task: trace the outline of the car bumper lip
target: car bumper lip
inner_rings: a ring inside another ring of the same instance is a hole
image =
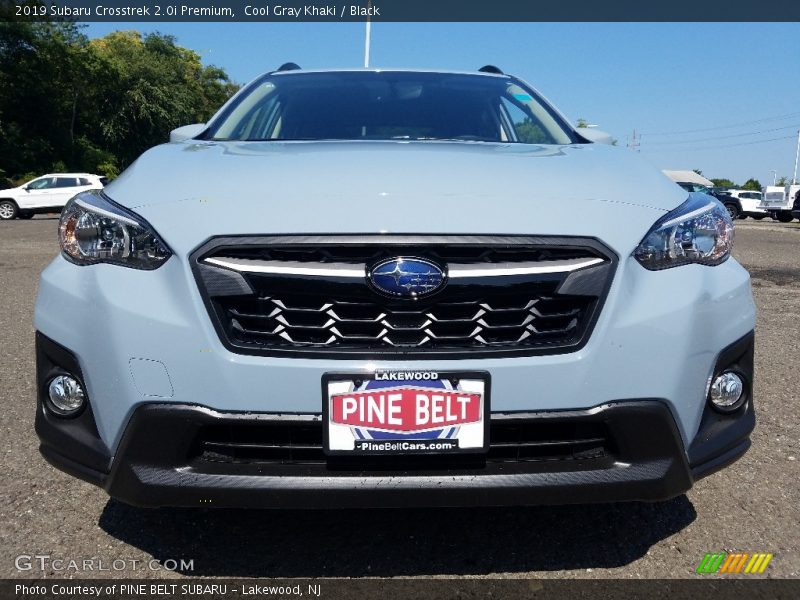
[[[663,401],[648,399],[605,404],[584,410],[491,415],[493,423],[507,419],[537,420],[541,425],[562,428],[571,423],[579,429],[598,423],[609,431],[606,456],[503,462],[489,460],[412,469],[385,463],[367,466],[350,463],[336,466],[325,459],[305,462],[209,460],[199,453],[204,433],[209,427],[252,427],[282,419],[297,422],[298,415],[226,413],[195,405],[157,403],[141,405],[133,414],[114,459],[109,452],[107,463],[96,460],[96,447],[82,449],[80,443],[64,445],[63,426],[67,423],[74,428],[79,423],[56,418],[40,406],[36,421],[43,455],[52,465],[106,489],[110,495],[130,504],[149,507],[190,506],[269,508],[296,508],[525,505],[625,501],[633,500],[656,501],[670,498],[689,490],[694,480],[736,459],[747,449],[753,418],[752,402],[735,417],[725,417],[733,426],[720,427],[718,421],[708,423],[717,440],[709,442],[707,434],[699,465],[691,465],[671,413]],[[84,417],[80,439],[91,439],[93,420]],[[318,415],[305,415],[304,421],[322,426]]]

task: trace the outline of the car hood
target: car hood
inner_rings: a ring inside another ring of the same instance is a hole
[[[188,142],[161,145],[147,152],[104,190],[113,200],[132,209],[149,221],[174,251],[184,256],[210,237],[218,235],[304,233],[435,233],[564,235],[597,237],[622,254],[632,250],[659,216],[686,201],[687,193],[627,149],[591,144],[563,146],[453,142],[373,141],[325,142]]]

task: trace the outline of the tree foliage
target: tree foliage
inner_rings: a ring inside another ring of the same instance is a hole
[[[181,125],[206,121],[237,88],[221,68],[203,65],[198,54],[177,44],[174,37],[157,33],[143,35],[134,31],[118,32],[91,41],[72,22],[36,23],[4,20],[0,25],[0,136],[0,169],[12,180],[49,171],[76,170],[115,176],[147,148],[166,141],[170,130]]]
[[[750,178],[743,184],[741,189],[755,191],[761,191],[763,186],[757,179]]]
[[[735,188],[736,184],[731,180],[724,178],[710,178],[710,179],[716,187],[722,187]]]

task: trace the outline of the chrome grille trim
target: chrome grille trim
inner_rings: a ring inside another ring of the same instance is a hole
[[[541,261],[537,263],[499,263],[479,267],[469,264],[449,264],[448,269],[448,275],[449,279],[468,278],[497,277],[506,277],[558,273],[567,273],[602,264],[605,260],[598,258],[588,259],[570,259],[547,261]]]
[[[204,263],[230,269],[242,273],[251,273],[294,276],[328,277],[345,278],[366,278],[366,267],[356,268],[352,265],[344,263],[327,263],[309,266],[309,264],[292,261],[263,261],[225,257],[223,258],[206,258]]]
[[[205,258],[204,263],[229,269],[242,273],[252,273],[274,275],[344,278],[363,278],[367,276],[367,265],[358,266],[347,263],[322,263],[314,265],[292,261],[267,261],[226,257]],[[604,263],[603,259],[597,258],[571,259],[518,263],[500,263],[478,266],[478,263],[450,263],[447,272],[450,279],[491,277],[508,277],[543,274],[572,272]]]

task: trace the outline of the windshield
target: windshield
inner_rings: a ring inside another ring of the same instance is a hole
[[[458,140],[492,142],[542,144],[568,144],[576,141],[565,122],[531,90],[512,78],[459,74],[365,71],[359,72],[284,73],[267,75],[254,83],[215,120],[204,137],[208,139],[247,141],[283,140]]]

